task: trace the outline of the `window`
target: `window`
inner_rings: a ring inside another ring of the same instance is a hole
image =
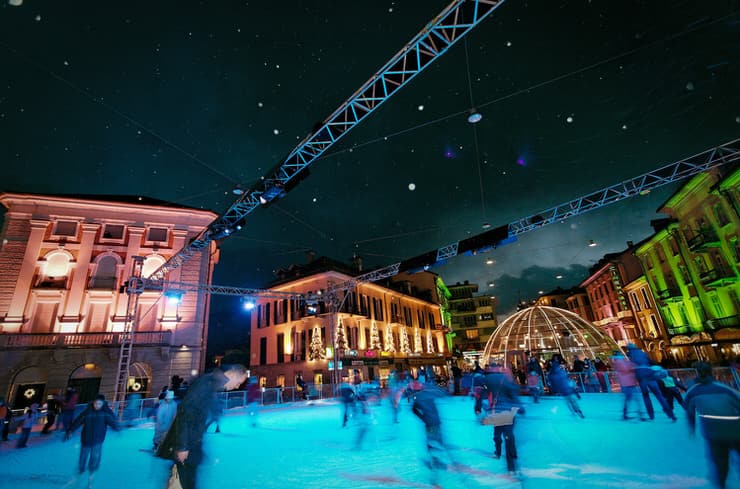
[[[119,240],[123,239],[124,233],[124,226],[115,224],[106,224],[103,231],[103,239]]]
[[[726,315],[723,305],[719,296],[715,293],[710,295],[711,301],[716,313],[717,317],[721,318]]]
[[[673,236],[672,236],[669,241],[670,247],[672,252],[675,257],[679,254],[679,247],[677,239]]]
[[[260,349],[259,356],[260,354],[259,363],[261,365],[266,365],[267,363],[267,339],[267,337],[260,338]]]
[[[474,340],[479,338],[479,334],[478,330],[474,329],[470,329],[472,330],[468,330],[464,333],[466,334],[466,338],[470,340]]]
[[[429,320],[429,324],[430,328],[434,328],[435,326],[435,317],[434,313],[430,312],[428,314]]]
[[[646,309],[650,308],[650,302],[648,294],[646,288],[640,288],[643,300],[643,308]]]
[[[54,230],[53,235],[58,236],[63,236],[72,237],[76,236],[77,232],[77,227],[78,223],[75,221],[57,221]]]
[[[149,228],[147,236],[147,241],[154,242],[167,242],[168,230],[167,228],[159,228],[153,227]]]
[[[95,272],[90,283],[90,288],[97,289],[114,289],[116,286],[117,267],[119,263],[120,259],[117,260],[116,256],[107,254],[103,254],[96,258],[95,262],[96,262]]]
[[[276,344],[277,350],[277,363],[284,363],[284,342],[285,344],[284,338],[285,334],[281,333],[277,335],[277,346]]]
[[[664,263],[666,259],[665,253],[664,253],[662,245],[659,244],[656,248],[658,259],[660,263]]]
[[[642,309],[636,293],[632,292],[629,293],[630,301],[632,304],[633,309],[638,312]]]
[[[42,267],[41,275],[39,283],[39,287],[65,288],[68,275],[71,269],[72,255],[68,252],[64,250],[55,250],[46,255]]]
[[[408,326],[412,326],[412,318],[411,309],[408,307],[404,306],[403,308],[404,318],[404,324]]]
[[[141,273],[143,277],[148,277],[158,269],[165,263],[165,259],[158,255],[151,255],[145,258],[143,265]]]

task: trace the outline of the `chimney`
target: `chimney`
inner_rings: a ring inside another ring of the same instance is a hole
[[[308,250],[306,253],[307,264],[308,264],[312,263],[315,259],[316,255],[316,252],[313,250]]]
[[[358,255],[354,254],[352,258],[352,265],[355,270],[359,272],[363,272],[363,264],[362,257]]]

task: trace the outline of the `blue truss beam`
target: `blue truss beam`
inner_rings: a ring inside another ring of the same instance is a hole
[[[337,141],[363,120],[476,26],[502,4],[505,0],[455,0],[433,19],[408,43],[328,117],[291,152],[284,161],[262,178],[259,184],[246,192],[219,217],[210,224],[207,230],[175,255],[148,278],[160,280],[214,240],[226,238],[244,222],[245,217],[261,205],[268,203],[282,194],[290,182]]]

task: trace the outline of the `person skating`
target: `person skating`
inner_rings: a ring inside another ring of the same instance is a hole
[[[577,394],[572,381],[568,376],[564,369],[556,359],[553,359],[551,365],[549,376],[552,388],[555,394],[563,396],[570,411],[582,418],[584,418],[584,414],[580,408],[578,401],[576,400]]]
[[[9,427],[12,417],[12,412],[10,408],[3,397],[0,397],[0,420],[1,436],[0,441],[8,441]]]
[[[41,433],[42,435],[50,434],[51,427],[55,424],[57,415],[59,415],[61,410],[61,404],[62,404],[57,395],[50,394],[47,396],[46,409],[46,422],[43,427]]]
[[[494,457],[498,459],[502,454],[502,445],[505,450],[507,469],[510,475],[514,476],[518,475],[518,456],[514,431],[514,417],[518,412],[524,415],[524,409],[518,397],[519,388],[506,373],[492,365],[485,372],[485,386],[489,396],[489,409],[486,417],[482,420],[483,424],[494,424],[494,432],[493,436],[494,446]],[[511,423],[495,424],[491,421],[495,413],[501,413],[507,411],[511,412]]]
[[[38,403],[34,403],[25,409],[23,416],[21,419],[21,434],[16,444],[16,448],[26,448],[31,431],[39,416],[38,407]]]
[[[65,394],[61,410],[61,417],[62,429],[65,433],[68,430],[72,423],[78,400],[78,395],[77,390],[73,387],[68,387]]]
[[[640,402],[637,398],[638,382],[635,373],[635,367],[634,363],[623,355],[621,351],[617,350],[612,358],[612,364],[616,372],[618,381],[624,398],[623,405],[623,420],[627,420],[632,419],[629,415],[630,404],[634,402],[637,408],[637,412],[639,419],[645,421],[647,420],[642,411]]]
[[[714,486],[718,488],[725,488],[729,470],[730,452],[735,452],[735,460],[740,460],[740,393],[733,389],[714,380],[711,365],[704,362],[698,362],[694,366],[697,371],[698,376],[695,384],[687,390],[685,400],[690,435],[694,434],[697,414],[701,432],[706,441],[708,458],[711,464],[711,471],[710,478]],[[735,467],[740,470],[740,462]]]
[[[65,434],[64,441],[69,440],[75,430],[82,426],[80,453],[78,463],[79,476],[88,470],[88,487],[91,487],[93,475],[98,470],[101,460],[103,443],[106,437],[108,426],[119,432],[119,427],[113,412],[107,404],[103,395],[99,393],[94,400],[74,419]]]
[[[175,401],[175,391],[167,390],[164,397],[160,402],[155,413],[155,431],[153,439],[153,444],[154,450],[157,450],[167,433],[175,417],[177,409],[177,404]]]
[[[688,389],[681,380],[659,365],[655,365],[651,367],[656,373],[656,375],[659,379],[659,385],[670,409],[674,410],[674,400],[685,410],[686,408],[681,392],[682,389],[684,392]]]
[[[425,385],[419,381],[409,383],[407,394],[412,401],[412,411],[424,424],[425,428],[427,452],[430,457],[424,462],[431,471],[431,485],[438,487],[438,471],[446,469],[445,455],[447,450],[442,439],[440,416],[436,404],[436,399],[443,397],[447,394],[435,386]]]
[[[178,407],[176,416],[171,427],[157,451],[157,456],[171,460],[175,462],[170,471],[171,480],[177,478],[183,489],[192,489],[196,488],[197,469],[203,458],[202,443],[207,424],[213,412],[217,392],[221,390],[235,390],[247,380],[247,373],[245,367],[241,365],[232,365],[223,370],[215,370],[198,378],[188,389],[187,393]]]
[[[677,419],[673,411],[669,406],[658,385],[658,380],[654,372],[651,368],[650,362],[646,353],[631,342],[628,346],[628,356],[635,365],[635,373],[649,417],[652,421],[655,417],[654,407],[649,395],[651,391],[658,401],[666,415],[673,421]]]

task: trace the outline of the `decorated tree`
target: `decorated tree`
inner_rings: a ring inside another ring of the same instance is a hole
[[[400,351],[407,354],[412,352],[411,351],[407,329],[406,327],[401,327],[400,346]]]
[[[309,360],[320,360],[325,358],[325,351],[321,335],[321,329],[316,325],[313,329],[311,341],[310,346],[309,356]]]
[[[420,328],[415,328],[414,341],[414,352],[417,353],[421,353],[423,352],[421,335],[419,329]]]
[[[395,344],[393,336],[392,327],[388,324],[385,331],[385,351],[392,352],[396,352]]]
[[[337,328],[335,342],[336,340],[336,347],[339,352],[343,352],[347,350],[348,345],[344,326],[340,318]]]
[[[431,329],[427,329],[426,337],[427,347],[427,353],[435,353],[435,351],[433,337]]]
[[[370,349],[375,350],[381,350],[382,348],[378,329],[376,323],[373,321],[371,325],[370,342]]]

